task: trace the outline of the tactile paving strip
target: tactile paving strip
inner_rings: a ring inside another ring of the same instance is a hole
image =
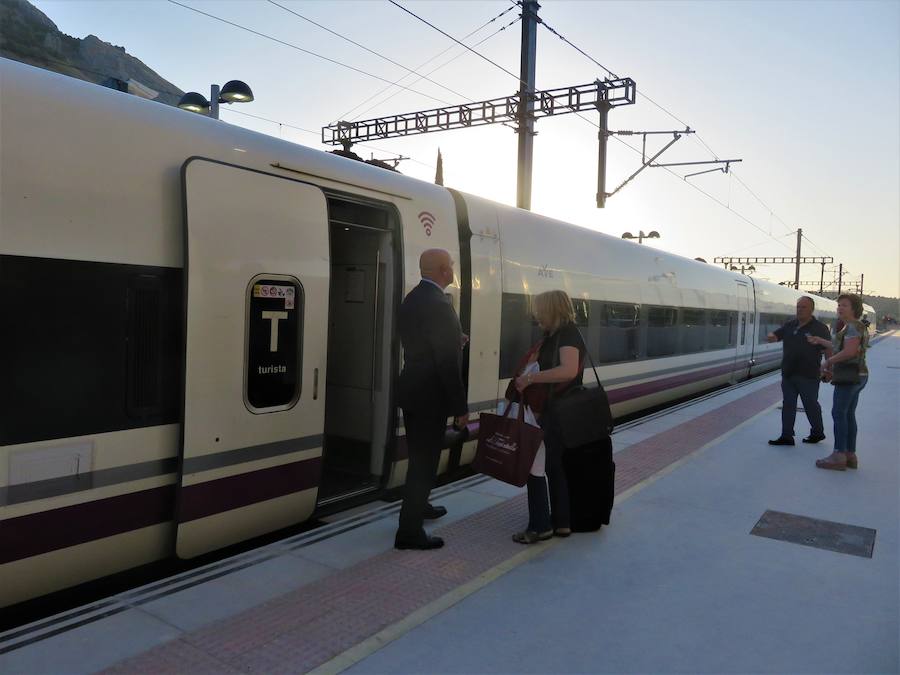
[[[109,673],[183,673],[192,672],[295,673],[309,671],[524,550],[511,541],[510,534],[523,527],[527,519],[525,495],[521,495],[435,531],[447,540],[444,548],[434,551],[387,551],[264,604],[212,624],[122,662],[104,672]],[[616,494],[621,493],[733,429],[739,423],[768,408],[781,398],[780,384],[773,384],[629,447],[615,455],[617,466]]]

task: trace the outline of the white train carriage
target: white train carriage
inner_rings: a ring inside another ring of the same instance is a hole
[[[173,555],[188,558],[304,521],[320,511],[403,483],[406,465],[402,421],[393,401],[393,385],[402,357],[393,319],[403,295],[418,282],[418,256],[424,248],[448,248],[457,262],[458,279],[448,290],[470,337],[465,374],[471,411],[493,409],[515,362],[534,337],[528,298],[545,289],[563,288],[575,299],[578,321],[619,416],[779,366],[780,346],[761,345],[769,319],[791,315],[798,293],[709,266],[86,83],[0,58],[0,310],[8,322],[0,340],[0,607]],[[472,443],[459,455],[444,451],[440,472],[471,460]],[[820,298],[820,315],[834,308]]]

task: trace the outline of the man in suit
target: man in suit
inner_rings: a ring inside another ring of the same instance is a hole
[[[455,427],[462,428],[468,421],[466,392],[462,379],[462,349],[466,339],[461,330],[459,320],[444,290],[453,280],[453,262],[448,252],[440,249],[425,250],[420,259],[421,282],[406,296],[399,310],[399,330],[404,352],[404,364],[399,383],[399,403],[403,410],[409,456],[405,491],[395,543],[397,549],[433,549],[443,546],[442,538],[428,535],[423,528],[423,521],[445,515],[446,509],[428,504],[428,495],[435,480],[448,417],[453,415]]]

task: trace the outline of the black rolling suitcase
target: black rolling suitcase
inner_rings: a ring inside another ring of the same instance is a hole
[[[601,526],[610,522],[610,516],[614,500],[615,464],[612,458],[612,446],[610,437],[606,437],[592,443],[578,447],[566,449],[563,454],[563,467],[566,473],[570,502],[571,529],[576,532],[587,532],[599,530]]]

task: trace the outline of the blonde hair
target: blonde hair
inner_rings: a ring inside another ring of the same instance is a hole
[[[575,322],[575,311],[572,303],[567,293],[561,290],[554,290],[539,294],[532,299],[533,315],[553,333],[566,324]]]

